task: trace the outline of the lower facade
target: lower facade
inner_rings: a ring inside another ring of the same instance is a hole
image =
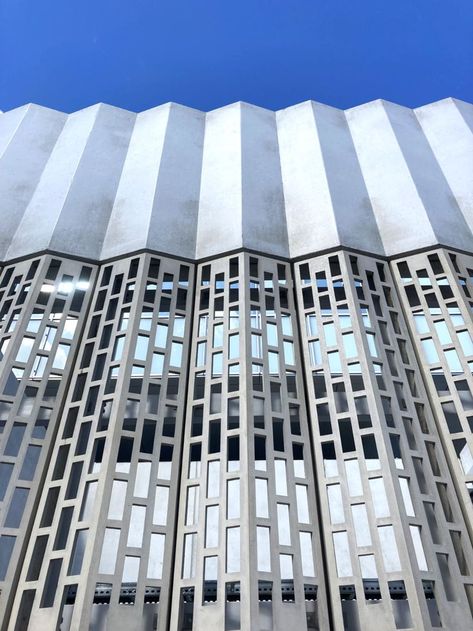
[[[2,631],[160,630],[285,631],[290,624],[303,631],[370,631],[402,629],[468,629],[473,627],[473,322],[473,256],[440,248],[388,260],[342,249],[292,262],[243,251],[199,263],[145,252],[98,265],[48,253],[3,266],[0,278],[0,616]]]

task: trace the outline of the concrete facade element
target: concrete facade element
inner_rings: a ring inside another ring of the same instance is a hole
[[[68,115],[32,105],[0,114],[0,220],[3,226],[0,259],[7,261],[49,250],[68,255],[103,260],[145,249],[175,255],[176,247],[183,259],[201,259],[244,248],[286,258],[299,258],[342,245],[378,255],[397,255],[422,247],[444,245],[469,251],[473,246],[473,204],[471,174],[473,159],[473,104],[447,99],[413,110],[383,101],[375,101],[344,111],[310,101],[276,112],[240,102],[206,113],[171,103],[136,114],[101,104]]]
[[[389,265],[371,258],[346,254],[313,258],[296,265],[301,283],[298,289],[299,314],[309,390],[309,409],[313,419],[314,457],[321,501],[321,517],[325,526],[328,579],[333,602],[334,628],[349,629],[392,628],[393,617],[397,628],[461,627],[470,625],[471,581],[471,534],[472,514],[469,492],[471,481],[466,484],[459,470],[463,461],[469,477],[473,471],[470,454],[463,438],[456,456],[444,451],[443,443],[448,433],[443,427],[449,407],[438,415],[431,408],[432,387],[423,383],[418,371],[417,346],[411,346],[409,327],[403,317],[403,295],[398,296]],[[381,594],[373,597],[369,588],[374,575]],[[350,593],[364,593],[366,598],[353,602]],[[471,342],[471,331],[464,322],[465,337]],[[398,587],[405,590],[405,598],[397,599]],[[462,379],[469,379],[469,372],[460,370]],[[442,380],[444,374],[440,368],[434,375]]]
[[[276,113],[239,102],[206,114],[171,103],[137,114],[100,104],[68,116],[31,105],[0,116],[0,215],[2,219],[0,281],[0,631],[285,631],[291,627],[305,631],[456,631],[473,627],[473,209],[472,204],[473,106],[448,99],[413,111],[381,100],[343,112],[311,101]]]
[[[473,617],[472,413],[473,409],[473,256],[436,248],[389,261],[343,249],[294,262],[243,251],[196,264],[147,252],[97,266],[47,254],[5,266],[0,277],[0,474],[0,599],[2,631],[164,630],[281,631],[291,624],[308,631],[338,631],[470,628]]]

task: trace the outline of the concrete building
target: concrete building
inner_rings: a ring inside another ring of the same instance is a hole
[[[380,100],[344,111],[309,101],[275,113],[239,102],[206,114],[171,103],[137,114],[100,104],[69,115],[32,105],[0,114],[0,628],[4,631],[203,631],[285,631],[289,626],[302,631],[456,630],[473,628],[473,321],[473,105],[448,99],[413,110]]]

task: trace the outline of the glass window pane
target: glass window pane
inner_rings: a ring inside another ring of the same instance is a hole
[[[379,518],[386,517],[390,516],[390,511],[387,497],[385,489],[384,482],[382,478],[373,478],[369,480],[369,484],[371,491],[375,516]]]
[[[468,331],[462,331],[457,334],[461,347],[465,356],[469,356],[473,355],[473,345],[471,337]]]
[[[218,352],[220,353],[214,353],[212,357],[212,376],[218,376],[222,374],[223,362],[223,353]]]
[[[151,370],[151,377],[158,377],[162,376],[163,372],[164,360],[164,355],[160,353],[153,353],[152,357]]]
[[[368,518],[365,504],[358,504],[351,507],[354,526],[356,541],[359,547],[372,545]]]
[[[124,344],[125,338],[124,336],[119,336],[116,340],[112,358],[115,361],[120,361],[123,353]]]
[[[157,486],[155,490],[155,500],[153,516],[153,524],[157,525],[161,525],[165,526],[167,523],[167,518],[169,498],[169,487],[165,486]]]
[[[439,362],[439,358],[436,350],[435,345],[432,339],[421,340],[422,347],[427,363],[432,364]]]
[[[122,520],[123,514],[125,503],[126,496],[127,482],[119,480],[113,480],[112,489],[110,497],[110,501],[108,513],[108,519]]]
[[[329,505],[331,523],[335,525],[340,524],[345,522],[345,518],[343,506],[343,501],[342,497],[341,488],[339,484],[334,485],[329,485],[327,488],[327,493]]]
[[[458,373],[462,373],[463,369],[459,358],[456,350],[452,349],[443,352],[447,361],[448,366],[450,370],[453,374]]]
[[[318,332],[316,316],[315,314],[307,314],[306,317],[306,322],[307,334],[310,336],[317,336]]]
[[[349,333],[342,336],[345,355],[348,359],[357,356],[357,352],[354,334],[353,333]]]
[[[149,555],[147,574],[147,578],[154,579],[161,579],[162,577],[165,543],[165,534],[153,533],[151,535]]]
[[[263,527],[257,526],[257,571],[271,572],[270,537],[270,529],[267,527]]]
[[[268,353],[268,365],[270,374],[273,376],[279,375],[279,358],[278,353],[271,351],[269,352]]]
[[[24,363],[28,361],[34,343],[34,339],[26,337],[24,337],[21,343],[16,357],[16,361]]]
[[[414,313],[414,322],[417,332],[420,334],[428,333],[429,332],[429,328],[426,317],[423,314],[419,313]]]
[[[341,374],[342,370],[339,352],[335,351],[336,352],[332,352],[328,353],[328,358],[330,371],[332,375],[337,374]]]
[[[196,533],[189,533],[184,535],[184,554],[182,574],[182,579],[189,579],[195,577],[197,554],[197,537]]]
[[[421,537],[421,530],[420,526],[410,525],[409,527],[413,543],[417,561],[418,565],[420,571],[429,571],[425,555]]]
[[[320,343],[317,339],[317,341],[313,341],[309,342],[309,348],[311,363],[314,366],[320,365],[322,362],[320,347]]]
[[[56,333],[56,328],[54,327],[46,326],[43,336],[40,343],[40,350],[51,350],[52,346]]]
[[[378,357],[378,353],[375,340],[375,334],[371,333],[367,333],[367,337],[369,350],[372,357]]]
[[[216,324],[213,328],[213,348],[218,348],[223,346],[223,324]]]
[[[238,357],[239,357],[239,334],[229,335],[229,359],[234,359]]]
[[[206,348],[207,344],[204,340],[204,342],[199,342],[197,345],[196,361],[196,365],[197,367],[204,366],[206,362]]]
[[[68,354],[71,346],[64,344],[59,344],[56,353],[53,363],[53,368],[60,369],[64,369],[66,365],[67,361]]]
[[[259,517],[265,518],[269,517],[268,495],[267,486],[268,484],[266,479],[255,478],[255,483],[256,507],[256,516]]]
[[[210,548],[217,547],[219,543],[219,506],[215,505],[216,506],[207,506],[206,510],[205,533],[205,547]]]
[[[299,534],[301,558],[302,568],[302,572],[303,576],[308,577],[315,577],[315,573],[313,556],[312,541],[312,536],[310,532],[300,532]]]
[[[199,318],[199,337],[203,337],[207,335],[208,326],[208,322],[209,316],[207,315],[201,315]]]
[[[5,579],[16,539],[16,537],[6,535],[2,535],[0,538],[0,581]]]
[[[149,339],[148,336],[138,335],[136,345],[134,359],[141,361],[145,361],[146,359]]]
[[[333,533],[333,541],[336,561],[337,573],[339,578],[352,576],[353,572],[351,563],[349,546],[347,532],[343,531]]]
[[[267,335],[268,345],[273,346],[277,346],[278,342],[277,325],[273,323],[267,323],[266,328],[267,326]]]
[[[261,336],[256,334],[252,334],[251,336],[252,356],[255,358],[261,358],[262,356],[262,340]]]
[[[140,558],[131,556],[125,556],[125,560],[123,569],[122,582],[125,583],[135,583],[138,581]]]
[[[72,551],[71,558],[68,570],[68,575],[76,575],[80,574],[87,541],[88,530],[80,530],[76,532]]]
[[[334,324],[332,323],[328,323],[330,324],[324,324],[323,326],[323,330],[325,338],[325,342],[327,346],[336,346],[337,342]]]
[[[231,528],[227,528],[227,541],[226,550],[227,554],[226,563],[226,570],[230,573],[240,571],[240,527],[235,527]]]
[[[286,364],[291,365],[295,365],[294,352],[294,347],[293,342],[284,340],[283,344],[284,354],[284,359]]]
[[[163,324],[158,324],[156,328],[155,341],[155,346],[159,348],[164,348],[166,347],[168,331],[168,326]]]
[[[180,367],[182,363],[182,354],[183,344],[179,342],[172,342],[171,349],[170,362],[171,366]]]
[[[105,530],[99,567],[99,572],[103,574],[114,574],[120,534],[120,530],[116,529],[106,528]]]
[[[385,568],[386,572],[394,572],[401,571],[401,565],[397,546],[393,526],[390,525],[386,526],[378,526],[378,534]]]
[[[294,335],[293,334],[291,316],[288,314],[281,314],[281,322],[283,335],[290,336]]]
[[[173,328],[173,334],[176,338],[177,337],[183,338],[185,333],[185,317],[180,315],[176,315],[175,318]]]
[[[448,328],[445,321],[439,321],[434,323],[435,328],[441,345],[449,344],[452,342],[451,337],[449,333]]]

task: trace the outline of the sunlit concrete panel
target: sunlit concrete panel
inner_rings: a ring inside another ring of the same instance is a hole
[[[0,115],[0,217],[2,224],[0,259],[10,260],[48,250],[101,261],[145,249],[171,254],[177,249],[184,259],[202,259],[245,248],[284,258],[298,257],[342,246],[377,255],[396,255],[439,244],[470,251],[473,244],[472,228],[473,105],[447,99],[414,111],[388,102],[376,101],[345,111],[310,101],[276,112],[239,102],[207,113],[171,103],[137,114],[103,104],[95,105],[70,115],[31,105]]]
[[[241,104],[242,193],[242,245],[247,248],[285,257],[289,255],[283,191],[275,115],[273,112],[247,104]]]
[[[49,247],[55,231],[68,200],[82,160],[87,146],[96,130],[99,107],[95,106],[70,114],[60,135],[50,154],[42,175],[13,238],[7,254],[8,258],[14,258],[26,255],[34,249],[40,251]],[[79,216],[82,209],[81,200],[76,198],[73,211]],[[88,248],[89,252],[93,241],[97,242],[95,230],[88,240]],[[59,244],[59,249],[65,249],[67,242]],[[82,231],[76,227],[74,236]],[[86,188],[81,181],[82,188]],[[95,252],[97,257],[97,246]]]
[[[103,245],[102,257],[106,258],[146,247],[147,237],[156,187],[156,183],[166,132],[170,105],[162,106],[148,110],[137,115],[123,167]]]
[[[242,161],[241,138],[241,103],[236,103],[207,114],[202,166],[202,174],[197,232],[196,257],[203,257],[235,249],[241,247],[242,227]]]
[[[29,110],[31,105],[24,105],[7,112],[2,112],[0,116],[0,156],[2,156],[7,148]]]
[[[473,105],[450,98],[418,108],[414,111],[425,135],[440,166],[452,192],[452,197],[456,202],[461,210],[470,229],[473,227],[473,190],[472,186],[473,160]]]
[[[407,251],[436,243],[436,236],[412,175],[409,170],[388,116],[385,103],[378,100],[346,111],[347,118],[370,199],[376,218],[386,254],[390,255],[399,251]]]
[[[2,227],[0,238],[0,257],[3,258],[15,231],[38,183],[50,153],[66,120],[66,114],[32,104],[11,112],[3,114],[0,118],[0,136],[6,145],[0,160],[0,219]]]
[[[94,258],[100,257],[100,249],[114,201],[135,117],[132,113],[105,105],[99,105],[97,112],[97,122],[78,168],[67,199],[51,240],[51,248],[57,251],[64,242],[71,253]],[[93,229],[95,240],[89,235]],[[88,225],[87,231],[80,228]]]
[[[201,175],[202,156],[205,125],[205,114],[199,111],[172,103],[169,108],[169,114],[166,133],[157,178],[147,242],[147,247],[161,252],[174,253],[178,251],[182,258],[195,258],[196,238]]]
[[[438,243],[454,245],[463,249],[471,249],[473,245],[473,239],[458,204],[438,163],[435,159],[428,142],[412,110],[389,103],[385,103],[385,109],[410,173],[415,183],[416,189],[422,201]]]
[[[314,116],[314,104],[309,101],[278,112],[277,115],[281,165],[285,201],[289,244],[292,256],[298,256],[304,253],[338,245],[340,240],[334,215],[332,201],[319,137]]]
[[[313,102],[313,108],[322,155],[340,244],[368,251],[383,252],[383,247],[378,228],[348,125],[343,111]],[[325,222],[325,214],[320,216],[320,224]]]
[[[202,136],[204,114],[173,104],[167,104],[138,114],[109,223],[102,253],[102,259],[151,246],[160,251],[171,251],[170,245],[179,235],[180,247],[187,246],[186,255],[193,256],[195,246],[196,214],[200,168],[201,141],[193,142],[194,136]],[[193,203],[188,201],[193,198]]]

